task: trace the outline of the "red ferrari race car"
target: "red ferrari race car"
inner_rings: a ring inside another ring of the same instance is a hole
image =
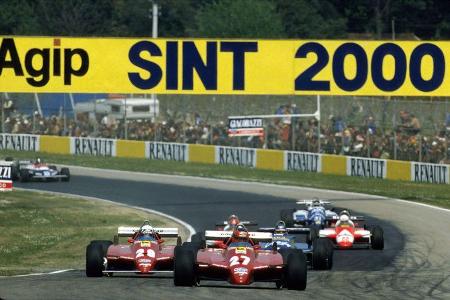
[[[186,243],[175,248],[174,277],[174,285],[179,286],[188,286],[199,285],[201,279],[212,280],[223,280],[235,285],[248,285],[256,281],[276,282],[277,289],[283,287],[296,290],[305,290],[307,281],[307,264],[305,256],[301,250],[287,249],[278,252],[276,245],[272,249],[264,250],[256,243],[272,241],[272,234],[267,232],[248,232],[244,226],[239,224],[234,231],[205,231],[205,239],[222,240],[221,245],[216,248],[199,247],[195,244]]]
[[[86,275],[89,277],[100,277],[105,274],[110,276],[114,273],[130,273],[143,274],[164,273],[173,272],[174,251],[175,245],[164,245],[163,237],[177,237],[177,245],[181,245],[181,239],[178,235],[178,228],[154,228],[150,225],[149,221],[145,221],[141,227],[118,227],[118,234],[114,238],[114,242],[99,240],[92,241],[86,248]],[[119,237],[128,237],[128,244],[119,244]]]
[[[344,210],[340,214],[334,227],[324,229],[319,231],[319,237],[324,238],[329,238],[333,243],[337,249],[367,248],[371,248],[377,250],[382,250],[384,247],[384,239],[382,227],[376,226],[372,227],[369,231],[366,226],[360,227],[358,223],[364,220],[362,217],[350,216],[349,212]]]

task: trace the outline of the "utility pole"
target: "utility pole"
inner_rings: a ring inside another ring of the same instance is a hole
[[[158,37],[158,24],[159,8],[157,3],[155,0],[153,1],[152,2],[152,38],[155,39]],[[156,129],[156,103],[157,99],[156,94],[152,93],[151,98],[153,102],[153,106],[154,112],[153,110],[154,118],[154,125],[155,127],[154,138],[155,142],[157,140]]]
[[[9,97],[7,93],[5,91],[4,96],[5,97],[1,97],[1,125],[2,133],[5,133],[5,100],[8,100]]]
[[[391,21],[391,26],[392,36],[392,40],[395,40],[396,39],[395,24],[395,17],[393,17]]]

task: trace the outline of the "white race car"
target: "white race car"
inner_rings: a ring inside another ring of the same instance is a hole
[[[67,167],[63,167],[58,170],[56,166],[43,163],[38,159],[35,161],[17,161],[18,169],[18,177],[21,182],[26,182],[36,180],[46,181],[57,180],[66,181],[66,182],[70,180],[70,171]]]

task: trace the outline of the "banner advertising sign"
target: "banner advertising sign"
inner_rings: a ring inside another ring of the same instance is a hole
[[[36,152],[40,150],[40,138],[38,135],[18,134],[0,134],[0,150],[4,150],[27,151],[31,151]]]
[[[180,161],[185,162],[189,161],[189,148],[188,144],[171,143],[159,142],[145,142],[145,157],[151,160],[165,160]]]
[[[10,166],[0,166],[0,192],[3,191],[12,191],[13,187],[12,176],[12,167]]]
[[[386,171],[387,161],[383,159],[375,159],[355,157],[347,157],[347,168],[346,172],[348,176],[366,177],[371,178],[386,178]]]
[[[230,137],[239,136],[264,136],[263,119],[261,118],[248,118],[242,117],[244,118],[229,118],[228,123],[228,134]]]
[[[449,165],[439,164],[422,163],[416,162],[411,162],[411,181],[418,182],[436,183],[443,184],[449,184]]]
[[[82,155],[103,156],[107,156],[112,157],[116,156],[116,140],[114,139],[95,138],[79,137],[70,137],[70,153],[76,155]]]
[[[321,156],[320,154],[304,152],[300,152],[284,151],[284,170],[291,171],[313,172],[317,173],[321,172]]]
[[[215,163],[222,165],[232,165],[248,167],[256,167],[256,149],[250,148],[227,147],[221,146],[215,146]]]
[[[90,93],[135,93],[190,94],[328,95],[405,96],[450,96],[450,42],[408,41],[299,40],[157,39],[44,37],[0,36],[0,84],[3,92],[40,92],[44,93],[67,92]]]

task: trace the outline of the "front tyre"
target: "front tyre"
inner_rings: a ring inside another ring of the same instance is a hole
[[[285,222],[286,227],[293,227],[294,225],[294,216],[295,209],[282,209],[280,213],[280,219],[284,222]]]

